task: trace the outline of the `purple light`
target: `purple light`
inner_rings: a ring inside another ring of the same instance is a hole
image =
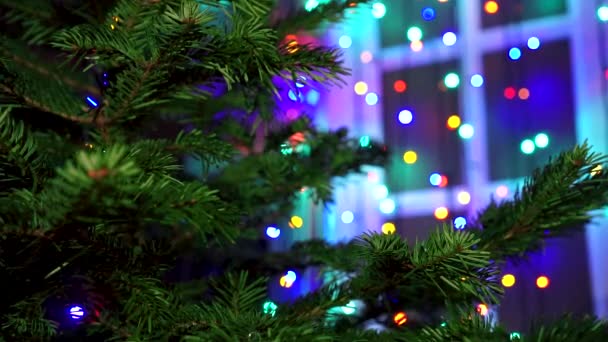
[[[84,316],[84,310],[82,307],[78,306],[74,306],[69,309],[69,310],[71,318],[75,320],[79,320],[83,318]]]

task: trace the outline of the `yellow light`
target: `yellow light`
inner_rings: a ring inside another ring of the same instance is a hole
[[[110,25],[111,30],[115,30],[115,25],[113,24]]]
[[[601,173],[602,169],[602,165],[598,165],[596,166],[592,169],[590,174],[591,174],[592,178],[593,177]]]
[[[458,193],[457,198],[458,202],[463,205],[469,204],[471,200],[471,195],[466,191],[462,191]]]
[[[368,89],[368,85],[364,82],[362,81],[360,81],[356,83],[354,87],[355,93],[359,95],[363,95],[367,93]]]
[[[303,220],[301,217],[297,216],[292,216],[290,220],[290,226],[292,226],[296,228],[301,228],[303,225]]]
[[[461,118],[457,115],[453,115],[449,117],[447,121],[447,125],[448,129],[453,130],[457,129],[461,124]]]
[[[504,287],[510,287],[514,286],[516,280],[514,275],[510,274],[506,274],[502,277],[501,282]]]
[[[286,288],[290,288],[293,284],[293,282],[288,280],[287,276],[282,276],[280,279],[280,286]]]
[[[373,56],[371,52],[367,51],[363,51],[360,56],[362,63],[366,64],[371,62],[373,58]]]
[[[537,278],[536,283],[537,287],[541,289],[547,288],[549,286],[550,282],[549,278],[545,276],[541,276]]]
[[[399,312],[394,315],[393,319],[396,324],[400,326],[401,325],[405,324],[407,321],[407,315],[403,312]]]
[[[484,6],[484,9],[486,13],[490,14],[494,14],[498,11],[499,7],[497,2],[495,1],[487,1]]]
[[[394,234],[396,230],[396,228],[394,224],[390,222],[387,222],[382,225],[382,232],[387,235]]]
[[[487,305],[483,304],[479,304],[477,307],[477,311],[481,316],[485,316],[487,315],[489,310],[488,309]]]
[[[434,214],[435,218],[439,220],[442,220],[447,218],[449,214],[449,212],[447,208],[445,207],[439,207],[435,209]]]
[[[413,41],[410,43],[410,47],[412,51],[417,52],[421,51],[423,49],[423,45],[422,41],[418,40],[417,41]]]
[[[406,164],[414,164],[417,160],[417,156],[416,152],[412,151],[406,151],[403,156],[403,159]]]

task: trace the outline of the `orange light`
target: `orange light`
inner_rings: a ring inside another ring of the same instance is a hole
[[[486,316],[487,315],[489,310],[488,309],[487,305],[483,304],[479,304],[477,307],[476,311],[482,316]]]
[[[286,288],[290,288],[293,284],[293,282],[289,281],[287,277],[288,276],[282,276],[280,279],[280,286]]]
[[[407,85],[405,81],[401,80],[397,80],[394,84],[394,90],[399,93],[405,92],[407,88]]]
[[[448,184],[448,180],[447,176],[443,175],[441,175],[441,179],[439,185],[437,185],[441,188],[443,188],[447,186]]]
[[[461,122],[461,118],[457,115],[451,115],[448,119],[447,121],[447,125],[448,129],[453,130],[457,129],[460,126]]]
[[[399,312],[394,315],[393,319],[396,324],[400,326],[406,323],[407,321],[407,315],[403,312]]]
[[[487,1],[484,6],[484,9],[486,13],[490,14],[494,14],[498,12],[499,8],[499,6],[497,2],[495,1]]]
[[[521,88],[518,92],[518,97],[522,100],[527,100],[529,98],[530,94],[529,90],[526,88]]]
[[[412,51],[417,52],[421,51],[423,49],[423,45],[422,41],[418,41],[420,40],[416,41],[412,41],[410,44],[410,47]]]
[[[504,287],[512,287],[515,283],[516,280],[514,275],[510,274],[506,274],[502,277],[501,282]]]
[[[435,209],[434,214],[435,218],[439,220],[443,220],[447,218],[449,214],[449,213],[448,209],[445,207],[439,207]]]
[[[539,276],[536,281],[536,284],[538,288],[543,289],[548,287],[550,283],[550,281],[548,277],[544,276]]]

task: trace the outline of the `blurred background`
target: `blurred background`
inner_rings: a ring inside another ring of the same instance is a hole
[[[294,32],[289,38],[294,44],[317,43],[338,47],[343,51],[345,64],[353,71],[343,88],[315,89],[303,87],[285,94],[281,107],[288,121],[308,112],[320,129],[336,129],[346,125],[364,148],[373,138],[385,143],[391,153],[387,168],[367,168],[364,173],[336,180],[336,202],[329,205],[316,205],[307,198],[305,189],[290,220],[265,228],[271,250],[283,250],[297,241],[319,238],[335,243],[347,241],[367,231],[399,234],[412,240],[425,238],[432,230],[444,223],[453,225],[454,229],[467,229],[467,222],[493,198],[498,201],[510,199],[526,177],[556,154],[586,140],[599,152],[608,153],[608,0],[384,0],[354,8],[343,23],[329,26],[320,33]],[[598,219],[569,237],[549,240],[545,249],[519,262],[506,265],[502,281],[507,294],[500,307],[489,308],[509,329],[524,330],[535,317],[556,317],[564,312],[591,313],[608,318],[608,249],[608,224],[601,214]],[[282,298],[294,298],[317,286],[319,282],[312,271],[287,270],[284,277],[276,279],[276,294]],[[292,0],[310,12],[324,0]]]

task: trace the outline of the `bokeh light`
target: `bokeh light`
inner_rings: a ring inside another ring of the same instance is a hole
[[[377,104],[379,99],[377,94],[372,92],[370,92],[365,96],[365,100],[368,105],[372,106]]]
[[[435,19],[436,13],[434,9],[430,7],[426,7],[422,9],[421,14],[422,18],[427,21],[431,21],[431,20]]]
[[[383,3],[379,2],[377,2],[372,5],[372,13],[373,17],[379,19],[384,17],[386,13],[386,7]]]
[[[544,289],[548,287],[550,283],[550,281],[548,277],[546,276],[539,276],[536,280],[536,286],[540,289]]]
[[[69,314],[71,318],[75,320],[79,320],[83,318],[85,314],[85,313],[83,308],[79,306],[73,306],[69,308]]]
[[[460,204],[465,205],[469,204],[471,200],[471,196],[469,192],[466,191],[462,191],[457,194],[457,199]]]
[[[352,46],[352,40],[350,36],[344,35],[339,38],[339,46],[342,48],[348,48]]]
[[[464,124],[462,125],[461,125],[458,131],[460,137],[464,139],[470,139],[473,137],[474,133],[474,129],[472,125],[468,124]]]
[[[510,49],[508,53],[510,59],[514,60],[518,60],[520,59],[522,54],[520,49],[516,47],[514,47]]]
[[[520,90],[519,88],[518,95],[519,99],[523,100],[527,100],[530,96],[530,91],[526,88],[521,88]]]
[[[411,151],[406,151],[403,156],[403,159],[406,164],[414,164],[417,160],[417,153],[414,151],[413,151],[409,150]]]
[[[444,83],[447,88],[456,88],[460,84],[460,80],[459,76],[455,73],[449,73],[445,75],[444,79]]]
[[[270,226],[266,228],[266,235],[271,238],[274,239],[278,238],[279,237],[281,232],[280,229],[277,228],[272,226]]]
[[[527,42],[527,45],[529,49],[534,50],[538,49],[540,46],[540,42],[539,38],[535,37],[530,37]]]
[[[476,310],[481,316],[485,316],[488,315],[489,311],[489,310],[487,305],[482,303],[483,304],[478,304]]]
[[[443,188],[447,186],[448,184],[448,180],[447,176],[443,175],[441,175],[441,177],[440,182],[438,186],[441,188]]]
[[[608,20],[608,5],[603,5],[598,8],[596,13],[600,21],[605,22],[607,22]]]
[[[380,202],[379,209],[383,214],[390,214],[394,212],[396,208],[396,204],[395,204],[394,200],[387,198]]]
[[[500,185],[502,186],[498,186],[496,190],[496,195],[501,198],[504,198],[508,195],[509,191],[508,187],[504,185]]]
[[[447,32],[443,34],[442,39],[443,44],[447,46],[451,46],[455,45],[457,41],[457,37],[455,33],[453,32]]]
[[[387,197],[389,193],[388,187],[386,185],[382,184],[379,184],[375,186],[373,192],[374,198],[378,200],[383,199]]]
[[[403,312],[399,312],[394,315],[393,320],[398,326],[400,326],[406,323],[408,318],[407,319],[407,315]]]
[[[387,222],[383,224],[381,228],[383,234],[390,235],[390,234],[394,234],[396,230],[396,228],[394,224],[390,222]]]
[[[287,277],[287,276],[283,275],[279,280],[280,287],[289,288],[293,285],[293,282],[290,282]]]
[[[534,141],[536,147],[541,148],[546,148],[549,144],[549,138],[547,134],[543,133],[540,133],[535,136]]]
[[[534,153],[535,149],[535,145],[534,142],[530,139],[525,139],[521,142],[520,147],[521,152],[528,155]]]
[[[511,332],[509,336],[510,337],[510,341],[514,341],[518,340],[517,341],[521,340],[521,334],[518,332]]]
[[[424,45],[422,41],[418,40],[419,41],[413,41],[410,43],[410,47],[412,51],[417,52],[421,51],[422,50]]]
[[[412,42],[421,40],[423,36],[422,30],[418,27],[414,26],[411,26],[407,31],[406,35],[408,40]]]
[[[434,210],[434,217],[439,220],[443,220],[447,218],[449,216],[449,212],[447,208],[445,207],[439,207]]]
[[[404,109],[405,110],[401,110],[398,115],[398,120],[400,123],[405,125],[410,124],[413,120],[413,114],[410,110]]]
[[[497,2],[495,1],[486,1],[484,5],[484,11],[489,14],[494,14],[498,12],[499,8],[499,6]]]
[[[366,94],[368,90],[368,84],[362,81],[360,81],[355,83],[354,90],[357,95],[362,95]]]
[[[515,97],[517,93],[516,89],[512,87],[506,87],[503,93],[505,98],[510,100],[515,98]]]
[[[437,173],[432,173],[429,177],[429,183],[433,186],[439,186],[441,182],[441,174]]]
[[[484,82],[483,76],[479,74],[476,74],[472,76],[470,82],[473,87],[477,87],[477,88],[482,86]]]
[[[317,105],[319,100],[320,100],[320,94],[318,91],[314,90],[310,90],[306,95],[306,102],[309,104],[313,106],[315,106]]]
[[[344,306],[341,307],[342,312],[347,315],[351,315],[355,313],[356,311],[356,303],[352,300]]]
[[[514,286],[516,279],[514,275],[510,274],[504,274],[501,280],[502,285],[507,288],[510,287]]]
[[[278,307],[274,302],[270,301],[266,301],[263,305],[263,313],[273,316],[276,314],[276,309],[277,311]]]
[[[373,56],[371,52],[367,51],[363,51],[360,56],[361,62],[365,64],[369,63],[373,60]]]
[[[456,218],[455,218],[453,223],[455,228],[460,230],[464,229],[467,223],[467,219],[461,216]]]
[[[359,141],[359,145],[364,148],[369,146],[371,141],[370,137],[366,135],[367,136],[364,136],[360,137]]]
[[[302,217],[298,216],[292,216],[289,223],[293,228],[301,228],[303,225],[303,221]]]
[[[446,123],[448,129],[452,130],[456,130],[461,124],[461,118],[457,115],[451,115],[448,119]]]
[[[354,214],[350,211],[346,210],[348,211],[344,211],[341,215],[341,219],[343,223],[348,224],[353,222],[354,218]]]
[[[398,80],[394,82],[393,87],[396,92],[401,93],[405,92],[407,88],[407,84],[405,81],[401,80]]]

